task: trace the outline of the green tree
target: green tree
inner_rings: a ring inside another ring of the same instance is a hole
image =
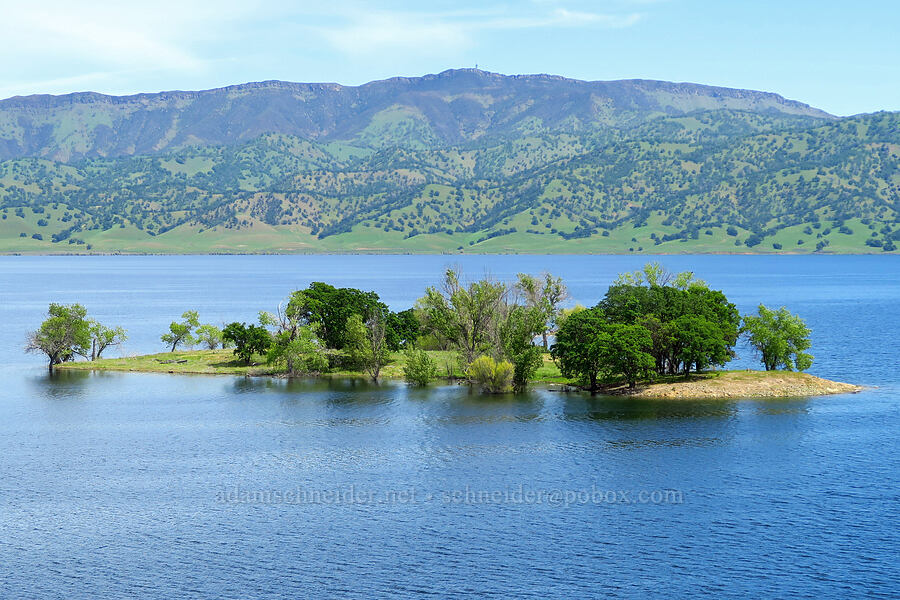
[[[396,351],[416,343],[421,334],[421,326],[418,318],[415,309],[409,309],[399,312],[390,312],[388,316],[387,331],[388,346],[392,351]]]
[[[120,345],[127,340],[127,335],[125,329],[119,326],[113,327],[108,327],[96,321],[90,320],[90,332],[92,340],[91,347],[91,361],[101,358],[102,353],[108,348]]]
[[[196,342],[203,345],[210,350],[216,350],[223,342],[221,329],[211,324],[205,324],[198,327],[194,335]]]
[[[516,391],[524,391],[527,387],[529,382],[543,363],[543,353],[540,347],[534,346],[534,337],[545,331],[547,314],[544,306],[528,306],[514,305],[508,308],[506,316],[500,325],[500,338],[502,346],[502,354],[514,365],[513,386]]]
[[[682,315],[673,321],[669,326],[674,362],[682,364],[684,376],[688,376],[693,365],[698,372],[713,365],[722,365],[733,357],[724,343],[721,330],[713,323],[698,315]]]
[[[438,367],[436,361],[425,351],[417,348],[413,345],[409,345],[404,351],[405,359],[403,370],[405,380],[410,383],[421,386],[427,385],[437,377]]]
[[[623,375],[631,389],[636,387],[636,381],[650,375],[655,365],[654,357],[648,352],[652,345],[652,341],[650,333],[647,329],[639,325],[631,325],[613,324],[607,326],[600,332],[598,346],[601,350],[601,363],[605,371],[610,375]]]
[[[545,318],[544,326],[540,332],[544,349],[548,350],[548,335],[556,326],[562,307],[562,303],[569,297],[567,288],[560,277],[555,277],[548,273],[544,273],[538,277],[519,272],[515,286],[516,291],[523,296],[526,306],[540,309],[544,312]]]
[[[360,314],[354,314],[347,318],[345,338],[346,342],[346,348],[352,361],[367,371],[373,380],[377,381],[383,366],[389,361],[390,353],[387,346],[385,318],[377,312],[364,321]]]
[[[195,343],[191,333],[199,324],[199,319],[197,311],[185,311],[182,315],[182,320],[178,322],[173,321],[169,327],[169,333],[161,335],[161,341],[166,344],[171,344],[171,352],[174,352],[179,345],[185,345],[189,346]]]
[[[805,352],[811,347],[810,337],[811,331],[800,317],[792,314],[783,306],[776,311],[759,304],[757,315],[744,315],[743,320],[743,332],[747,334],[751,344],[758,352],[766,370],[775,370],[782,367],[787,370],[804,371],[812,365],[813,356]]]
[[[223,329],[223,340],[233,343],[235,347],[233,352],[240,360],[249,365],[254,354],[266,354],[271,344],[271,337],[269,333],[264,327],[255,325],[248,325],[244,323],[232,322]]]
[[[387,306],[381,302],[376,292],[366,292],[352,288],[338,288],[322,282],[314,282],[306,289],[293,294],[285,312],[299,324],[318,324],[317,335],[328,348],[342,349],[347,346],[346,329],[347,319],[353,315],[359,315],[364,322],[370,319],[374,313],[380,313],[384,318],[389,313]]]
[[[45,354],[48,359],[48,368],[51,373],[56,364],[74,359],[75,355],[87,356],[90,350],[92,340],[91,329],[91,321],[87,319],[87,311],[82,305],[78,304],[67,305],[51,303],[48,309],[48,318],[42,322],[39,328],[27,335],[25,348],[26,352],[39,352]]]
[[[427,329],[449,342],[452,347],[461,353],[463,360],[467,366],[480,354],[495,351],[499,346],[499,324],[506,311],[507,287],[503,284],[486,279],[465,285],[460,280],[460,273],[452,268],[446,270],[441,290],[430,286],[426,291],[426,295],[418,301]]]
[[[328,369],[328,360],[323,350],[322,344],[315,334],[313,326],[299,326],[295,332],[283,331],[275,335],[267,353],[267,364],[284,363],[288,374],[292,376],[302,373],[319,373]]]
[[[596,391],[599,377],[604,368],[603,351],[602,345],[605,340],[599,334],[607,324],[605,317],[600,309],[592,308],[573,312],[561,320],[557,333],[555,342],[551,349],[551,355],[557,363],[563,376],[587,383],[591,391]]]

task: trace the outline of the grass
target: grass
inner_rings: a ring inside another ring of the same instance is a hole
[[[714,371],[681,375],[656,377],[651,381],[641,381],[633,391],[622,381],[611,380],[602,382],[600,393],[651,398],[727,398],[805,396],[852,392],[860,389],[855,386],[826,380],[803,373],[779,371]],[[283,367],[266,365],[262,357],[255,357],[249,366],[238,361],[231,350],[187,350],[148,355],[67,363],[57,367],[66,370],[90,370],[156,373],[227,375],[238,376],[283,376]],[[437,362],[439,379],[463,379],[464,375],[454,352],[444,351],[428,351],[429,355]],[[563,376],[549,355],[544,354],[544,364],[538,370],[532,383],[576,386],[575,382]],[[393,353],[389,363],[382,368],[381,379],[403,379],[403,357],[401,353]],[[354,370],[336,370],[319,375],[325,377],[369,378],[367,373]]]
[[[57,368],[69,370],[94,370],[136,372],[152,372],[192,374],[245,375],[254,376],[279,375],[283,373],[283,367],[266,365],[264,358],[256,355],[248,366],[237,360],[231,349],[221,350],[187,350],[126,357],[64,363]],[[427,351],[437,364],[439,377],[459,380],[465,376],[454,351]],[[538,371],[536,381],[542,383],[570,383],[561,374],[549,355],[544,355],[544,363]],[[403,353],[397,352],[391,355],[390,362],[381,370],[381,377],[388,379],[403,379]],[[369,377],[366,372],[355,370],[338,369],[322,374],[327,377]]]

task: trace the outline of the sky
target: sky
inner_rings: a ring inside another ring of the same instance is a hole
[[[178,89],[190,90],[272,79],[354,85],[395,76],[417,76],[453,68],[473,67],[505,74],[547,73],[585,80],[656,79],[771,91],[839,115],[900,109],[900,2],[896,0],[530,0],[499,2],[488,0],[355,2],[351,1],[201,0],[105,1],[83,0],[0,0],[0,96],[93,91],[117,95]]]

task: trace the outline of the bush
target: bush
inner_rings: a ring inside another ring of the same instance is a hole
[[[427,385],[437,377],[438,367],[436,361],[424,351],[413,347],[408,347],[404,353],[406,359],[403,369],[404,377],[407,382],[421,386]]]
[[[482,355],[474,360],[468,367],[468,375],[471,381],[480,385],[484,392],[497,394],[511,391],[514,371],[513,365],[507,361],[496,362],[492,357]]]

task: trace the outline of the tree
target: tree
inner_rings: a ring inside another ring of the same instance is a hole
[[[733,357],[723,341],[721,330],[715,324],[700,316],[694,315],[682,315],[668,326],[674,361],[683,365],[683,373],[687,377],[693,365],[698,371],[713,365],[722,365]]]
[[[506,318],[500,323],[500,338],[502,346],[502,355],[509,359],[514,367],[513,386],[516,391],[524,391],[527,387],[529,380],[533,378],[537,370],[543,363],[543,351],[533,343],[535,336],[545,331],[547,311],[541,306],[528,306],[514,305],[507,309]]]
[[[403,371],[405,380],[410,383],[421,386],[425,386],[437,377],[438,366],[436,362],[426,351],[419,349],[412,345],[409,345],[404,352],[405,360]]]
[[[48,317],[37,330],[28,334],[25,347],[26,352],[42,352],[48,357],[48,368],[51,373],[56,364],[74,359],[75,355],[87,356],[90,350],[92,340],[91,323],[86,317],[87,313],[86,309],[80,304],[67,305],[51,303],[48,309]]]
[[[416,343],[421,334],[421,325],[414,309],[408,309],[400,312],[392,312],[388,315],[387,332],[388,346],[392,351],[396,351]]]
[[[557,363],[563,376],[577,379],[587,382],[591,391],[596,390],[598,379],[604,367],[602,347],[603,339],[598,334],[606,324],[605,317],[600,309],[594,308],[573,312],[562,320],[557,331],[555,344],[551,347],[551,355]]]
[[[460,352],[466,365],[470,364],[476,357],[483,353],[494,351],[499,347],[499,322],[506,312],[506,301],[507,289],[505,285],[486,279],[463,285],[460,280],[460,274],[457,270],[450,268],[445,273],[442,290],[430,286],[426,291],[426,295],[418,301],[427,328],[440,337],[447,340],[452,346]]]
[[[639,325],[628,325],[615,324],[606,326],[599,336],[598,345],[601,350],[601,363],[605,371],[610,375],[623,375],[631,389],[635,388],[637,380],[649,376],[655,365],[654,358],[648,351],[652,345],[650,333],[647,329]]]
[[[784,307],[774,311],[760,304],[757,315],[744,315],[742,332],[747,333],[750,343],[758,352],[766,370],[775,370],[781,367],[790,370],[804,371],[812,365],[813,356],[805,352],[811,345],[810,338],[811,331],[800,317],[792,314]]]
[[[382,367],[388,362],[390,355],[387,345],[385,320],[383,315],[376,312],[364,321],[360,314],[353,314],[347,319],[345,338],[347,342],[346,346],[352,361],[368,372],[373,381],[377,381]]]
[[[346,328],[347,319],[352,315],[360,315],[363,321],[368,320],[374,312],[378,312],[387,315],[388,309],[375,292],[366,292],[352,288],[339,288],[320,282],[314,282],[305,290],[294,292],[285,310],[286,316],[299,324],[318,324],[317,335],[328,348],[341,349],[347,347]]]
[[[194,335],[196,343],[202,344],[204,346],[209,350],[216,350],[223,342],[221,329],[211,324],[205,324],[198,327]]]
[[[119,326],[113,327],[108,327],[96,321],[91,320],[90,323],[90,333],[92,338],[91,351],[91,361],[101,358],[103,351],[109,347],[117,346],[123,343],[127,340],[127,335],[125,329]]]
[[[169,327],[169,333],[161,335],[161,341],[166,344],[171,344],[171,352],[175,351],[178,345],[192,345],[194,340],[191,334],[194,328],[199,325],[199,319],[197,311],[185,311],[182,315],[182,320],[178,322],[173,321]]]
[[[233,353],[241,359],[245,364],[250,365],[253,354],[266,354],[271,344],[271,337],[268,331],[262,326],[252,325],[248,326],[244,323],[232,322],[223,329],[223,340],[233,343],[235,347]]]
[[[323,351],[322,344],[315,334],[314,326],[299,326],[295,332],[284,331],[275,335],[267,353],[267,364],[284,362],[289,376],[294,376],[300,373],[315,373],[325,371],[328,367],[328,360]]]
[[[623,376],[632,389],[636,386],[637,380],[651,374],[656,362],[648,351],[652,345],[651,333],[644,326],[613,323],[608,323],[606,317],[600,309],[594,308],[573,313],[562,321],[551,353],[564,376],[587,382],[591,391],[596,391],[599,377]]]
[[[554,277],[549,273],[543,273],[539,278],[519,272],[515,286],[516,291],[524,297],[527,306],[540,308],[545,314],[545,324],[540,332],[544,349],[548,350],[548,333],[556,327],[561,308],[561,304],[569,297],[567,288],[560,277]]]

